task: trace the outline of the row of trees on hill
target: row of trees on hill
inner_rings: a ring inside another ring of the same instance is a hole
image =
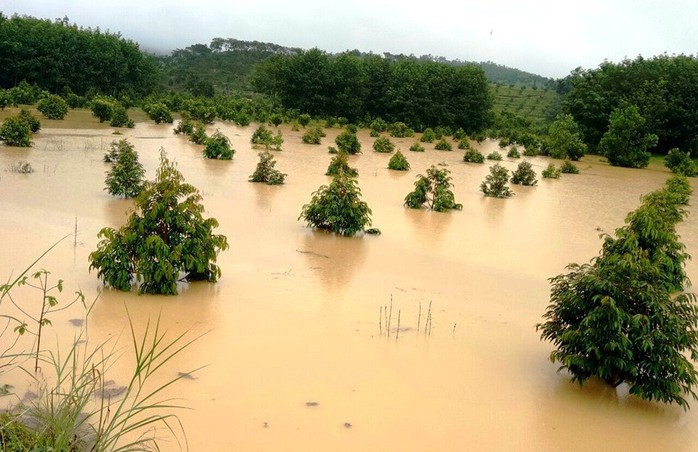
[[[666,153],[673,148],[698,152],[698,97],[694,88],[698,85],[698,59],[694,56],[671,56],[663,55],[648,59],[639,57],[634,60],[626,60],[619,63],[605,62],[596,69],[590,70],[577,69],[569,76],[559,82],[558,90],[565,95],[563,108],[571,114],[579,125],[585,141],[592,152],[604,152],[599,147],[614,111],[635,110],[642,119],[640,135],[653,134],[657,136],[656,150]]]
[[[349,53],[332,56],[316,48],[293,56],[275,55],[258,65],[253,76],[253,85],[257,91],[278,97],[284,106],[317,116],[347,117],[351,122],[366,117],[380,117],[391,122],[401,121],[418,130],[438,126],[461,128],[470,133],[481,130],[489,125],[492,119],[492,98],[487,80],[482,69],[471,66],[456,67],[439,63],[408,60],[392,62],[377,55],[359,56]]]
[[[142,97],[156,88],[158,80],[157,69],[153,59],[141,52],[137,43],[123,39],[120,35],[70,24],[67,18],[55,21],[17,16],[7,17],[0,12],[0,88],[11,88],[23,81],[53,93],[63,93],[72,92],[77,94],[100,93],[117,96]]]

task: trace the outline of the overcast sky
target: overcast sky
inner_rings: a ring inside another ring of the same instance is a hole
[[[168,51],[198,43],[208,44],[216,37],[263,41],[292,47],[309,48],[316,47],[331,52],[356,49],[378,53],[429,54],[470,61],[490,61],[549,77],[564,77],[576,67],[595,68],[605,59],[616,61],[641,55],[648,57],[660,54],[695,54],[698,50],[698,0],[588,0],[572,2],[563,0],[480,0],[434,0],[415,3],[402,0],[352,0],[344,2],[329,0],[248,0],[244,2],[225,0],[152,1],[148,0],[1,0],[0,9],[5,15],[19,14],[52,19],[65,16],[80,26],[107,29],[140,43],[142,48]]]

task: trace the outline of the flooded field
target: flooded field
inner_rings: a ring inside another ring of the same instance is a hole
[[[670,172],[658,166],[643,170],[611,168],[597,156],[587,156],[579,163],[580,175],[564,175],[560,180],[539,180],[538,187],[512,187],[517,195],[507,200],[484,198],[478,189],[490,165],[464,164],[461,151],[443,152],[426,143],[424,154],[407,151],[414,138],[392,139],[413,165],[409,173],[387,171],[388,155],[373,152],[367,130],[359,131],[364,153],[348,159],[359,171],[359,186],[383,235],[345,238],[307,229],[297,217],[313,191],[330,180],[324,174],[331,157],[326,150],[340,130],[330,130],[320,146],[302,144],[300,132],[281,127],[285,140],[276,168],[288,174],[285,186],[270,187],[247,182],[259,159],[249,140],[255,128],[216,123],[237,151],[232,161],[208,161],[201,156],[201,148],[172,133],[173,126],[141,123],[117,137],[111,128],[55,128],[46,120],[31,149],[0,148],[0,276],[16,274],[58,239],[69,234],[39,265],[64,280],[69,293],[80,287],[91,300],[103,289],[95,273],[88,273],[88,254],[96,248],[98,231],[105,226],[117,227],[124,223],[132,202],[114,198],[105,193],[103,154],[112,140],[128,137],[152,179],[162,146],[189,182],[200,189],[207,212],[221,223],[216,232],[226,235],[231,248],[218,256],[223,275],[218,283],[183,285],[177,297],[142,296],[103,290],[87,325],[91,341],[110,339],[127,346],[127,307],[138,329],[159,315],[172,336],[184,331],[203,336],[162,371],[163,380],[205,365],[192,379],[183,379],[167,394],[192,409],[178,412],[192,450],[303,451],[618,450],[698,450],[697,402],[688,414],[676,407],[638,401],[622,385],[617,392],[593,381],[581,389],[547,360],[551,345],[541,342],[535,328],[548,303],[548,278],[563,272],[566,263],[587,261],[599,253],[601,232],[611,233],[640,202],[640,196],[662,186]],[[417,174],[440,162],[452,172],[456,198],[464,210],[441,214],[407,209],[401,205]],[[78,330],[68,321],[78,314],[74,310],[54,316],[47,343],[72,339]],[[679,228],[689,254],[698,254],[698,216],[694,212]],[[120,383],[128,374],[131,360],[127,348],[109,376]],[[390,338],[378,321],[381,308],[392,303],[393,317]],[[26,175],[3,171],[18,160],[30,161],[36,173]],[[547,157],[530,158],[538,175],[548,162]],[[698,282],[698,268],[695,260],[688,263],[688,276]],[[432,329],[425,334],[425,315],[431,303]],[[498,147],[493,141],[479,146],[485,155]],[[162,450],[177,450],[176,442],[163,442]],[[519,160],[504,159],[503,164],[513,170]],[[398,311],[401,319],[399,337],[395,338]]]

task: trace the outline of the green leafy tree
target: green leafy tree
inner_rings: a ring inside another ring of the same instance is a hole
[[[569,160],[565,160],[561,166],[560,168],[560,172],[564,174],[577,174],[579,173],[579,169],[574,163]]]
[[[360,153],[361,149],[361,145],[355,133],[353,133],[348,130],[344,130],[336,137],[335,142],[339,151],[342,151],[352,155]]]
[[[464,157],[464,159],[463,157],[464,162],[473,163],[484,163],[485,158],[484,156],[479,150],[475,149],[470,149],[465,152]]]
[[[554,163],[549,163],[547,167],[541,172],[542,177],[545,178],[557,179],[560,178],[561,174],[561,170],[555,167]]]
[[[517,147],[515,146],[514,146],[508,151],[507,156],[508,158],[512,158],[517,159],[521,157]]]
[[[443,212],[452,209],[461,210],[463,206],[455,202],[455,196],[451,189],[453,186],[450,171],[444,168],[440,169],[433,165],[426,171],[426,175],[419,174],[415,183],[415,189],[406,196],[404,201],[404,205],[410,208],[418,209],[424,207],[439,212]]]
[[[264,151],[259,153],[260,160],[253,174],[249,177],[249,181],[252,182],[266,183],[268,185],[282,185],[285,181],[286,174],[281,172],[275,168],[276,162],[273,155],[267,151]]]
[[[371,130],[376,132],[379,134],[386,131],[388,129],[388,125],[387,122],[380,118],[375,118],[370,124],[370,128]]]
[[[195,121],[189,118],[183,118],[178,124],[174,131],[175,134],[180,134],[189,135],[189,136],[193,134],[194,130]]]
[[[458,143],[457,148],[463,150],[469,150],[473,149],[469,139],[466,136],[465,138],[461,138]]]
[[[194,121],[194,129],[190,136],[190,140],[194,143],[199,145],[206,144],[208,137],[206,134],[206,128],[205,124],[199,121]]]
[[[676,176],[668,181],[665,187],[644,197],[641,206],[626,217],[625,225],[615,230],[615,237],[606,236],[600,254],[588,264],[569,264],[569,272],[550,279],[551,289],[550,303],[544,315],[544,323],[536,325],[543,339],[552,342],[556,349],[550,355],[551,362],[558,362],[571,373],[573,381],[583,384],[590,378],[597,377],[614,387],[627,382],[632,394],[644,399],[675,403],[688,409],[688,397],[698,399],[693,389],[698,381],[698,375],[692,362],[698,359],[698,310],[694,293],[682,292],[688,284],[684,263],[690,258],[676,231],[676,226],[686,215],[685,206],[692,190],[685,177]]]
[[[452,151],[452,147],[451,143],[446,140],[445,138],[441,138],[435,145],[435,149],[437,150],[446,151]]]
[[[120,104],[115,104],[113,107],[112,118],[111,116],[110,126],[115,127],[122,127],[135,128],[135,123],[128,115],[126,108]]]
[[[348,154],[345,152],[337,152],[335,156],[332,159],[326,171],[325,175],[330,176],[335,176],[342,173],[350,177],[358,177],[358,170],[355,168],[349,166],[348,159]]]
[[[501,198],[506,198],[512,196],[513,194],[508,185],[509,177],[509,171],[498,163],[490,167],[490,174],[486,176],[486,178],[481,184],[480,188],[484,195],[487,196]]]
[[[407,126],[404,122],[398,121],[399,122],[392,123],[389,127],[389,132],[392,137],[397,137],[401,138],[406,137],[410,137],[414,136],[414,130]]]
[[[218,253],[228,248],[226,236],[213,234],[213,229],[219,225],[215,218],[203,218],[204,207],[201,203],[202,197],[197,189],[184,181],[183,177],[162,151],[160,164],[154,182],[147,182],[143,191],[136,199],[135,209],[124,226],[118,229],[104,228],[97,234],[101,239],[96,250],[89,255],[90,270],[95,269],[105,284],[120,290],[130,291],[135,284],[140,293],[173,295],[177,293],[177,282],[181,280],[195,281],[200,280],[215,282],[221,275],[220,268],[215,264]]]
[[[409,150],[413,152],[424,152],[425,150],[424,146],[422,146],[419,142],[415,142],[410,146]]]
[[[421,137],[420,138],[420,142],[425,143],[432,143],[436,138],[437,140],[436,135],[433,129],[429,128],[425,129]]]
[[[486,158],[489,160],[500,161],[502,160],[502,156],[499,152],[495,151],[494,151],[489,154],[488,154]]]
[[[283,124],[283,118],[281,115],[277,114],[273,114],[270,118],[270,122],[275,126],[278,127],[282,122]]]
[[[400,171],[407,171],[410,169],[410,165],[403,153],[399,150],[390,158],[388,165],[388,169]]]
[[[110,145],[116,150],[112,168],[106,172],[105,185],[105,190],[112,195],[127,198],[133,198],[139,195],[143,189],[145,171],[142,164],[138,160],[138,155],[133,146],[126,139],[115,142]]]
[[[228,160],[232,159],[235,151],[232,147],[229,139],[223,134],[217,130],[212,136],[207,139],[203,151],[204,157],[211,159]]]
[[[665,166],[670,169],[673,173],[690,177],[698,176],[698,170],[695,163],[691,157],[689,152],[683,152],[676,148],[669,150],[669,151],[664,160]]]
[[[645,125],[646,121],[640,114],[638,108],[634,105],[630,105],[623,108],[617,108],[610,114],[608,130],[601,139],[599,147],[606,156],[610,164],[614,166],[637,168],[644,168],[649,164],[650,156],[648,149],[656,145],[658,140],[657,134],[645,133]]]
[[[155,121],[156,124],[165,123],[173,124],[173,118],[171,113],[168,107],[163,103],[158,102],[156,103],[146,104],[143,108],[146,113],[151,120]]]
[[[32,132],[28,124],[18,116],[10,116],[5,119],[0,127],[0,141],[3,141],[7,146],[26,147],[30,147],[31,145]]]
[[[313,127],[309,127],[303,135],[302,138],[303,143],[310,144],[321,144],[321,139],[326,136],[326,134],[321,127],[315,126]]]
[[[100,123],[111,120],[113,113],[115,100],[102,96],[97,96],[91,101],[90,107],[94,116],[98,118]]]
[[[260,125],[253,133],[251,139],[251,144],[259,146],[265,146],[267,150],[273,138],[273,133],[263,125]]]
[[[558,115],[553,123],[549,126],[547,136],[545,141],[548,155],[554,158],[561,159],[579,160],[587,151],[587,147],[583,140],[579,127],[571,114],[565,114],[563,115]]]
[[[309,227],[324,229],[346,236],[352,236],[361,231],[365,231],[367,226],[371,225],[371,216],[372,212],[367,203],[361,200],[361,193],[356,179],[340,171],[328,186],[322,185],[317,191],[313,193],[310,203],[303,206],[299,219],[303,219]]]
[[[389,138],[385,137],[380,137],[375,140],[373,144],[373,148],[376,152],[383,153],[390,153],[394,151],[395,147],[394,143],[391,142]]]
[[[522,161],[517,168],[513,173],[511,179],[511,184],[518,184],[528,186],[535,186],[537,182],[536,174],[532,167],[531,163],[527,161]]]
[[[300,114],[298,117],[298,121],[301,125],[301,126],[305,127],[310,123],[311,117],[309,114]]]
[[[39,119],[35,117],[32,113],[25,109],[21,109],[18,115],[19,119],[26,123],[32,133],[36,133],[40,130],[41,126]]]
[[[55,95],[51,95],[40,100],[37,105],[38,111],[42,113],[46,118],[54,120],[63,120],[68,112],[68,105],[62,97]]]

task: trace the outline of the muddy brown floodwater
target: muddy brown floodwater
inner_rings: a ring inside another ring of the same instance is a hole
[[[178,412],[192,450],[303,451],[618,450],[698,450],[698,424],[695,412],[631,397],[623,385],[617,392],[593,381],[581,389],[547,360],[552,345],[540,341],[534,327],[548,305],[549,278],[562,272],[569,262],[586,262],[600,251],[600,232],[612,232],[639,203],[641,195],[661,186],[670,173],[658,166],[643,170],[611,168],[594,155],[580,161],[581,174],[540,181],[538,187],[512,187],[517,195],[506,200],[483,198],[478,188],[491,166],[462,163],[462,151],[438,152],[429,144],[424,154],[406,151],[414,139],[394,139],[413,166],[409,173],[387,171],[388,155],[373,153],[367,131],[359,131],[364,153],[348,160],[360,170],[359,184],[382,236],[344,238],[308,229],[296,218],[313,191],[330,180],[323,175],[331,157],[326,151],[339,130],[329,130],[320,147],[301,143],[301,133],[282,126],[285,150],[275,153],[278,169],[288,174],[286,185],[270,187],[246,182],[259,159],[249,143],[255,125],[243,128],[221,123],[214,125],[229,137],[237,151],[233,161],[205,161],[199,147],[172,133],[173,126],[141,123],[123,133],[135,146],[149,178],[153,178],[162,146],[188,181],[201,190],[207,216],[217,217],[231,247],[218,258],[224,275],[217,284],[199,283],[183,287],[177,297],[142,296],[103,290],[88,322],[90,341],[112,339],[126,347],[128,307],[138,329],[160,314],[170,333],[205,334],[161,373],[163,380],[205,365],[166,394],[192,409]],[[71,235],[39,264],[94,299],[102,287],[95,274],[88,273],[88,254],[95,249],[99,228],[123,225],[132,202],[111,198],[104,190],[103,152],[115,137],[110,129],[45,128],[35,136],[32,149],[0,148],[0,168],[25,159],[37,170],[31,175],[0,172],[0,275],[15,274],[60,237]],[[456,200],[465,206],[461,212],[437,213],[405,209],[401,204],[418,174],[439,162],[452,171]],[[69,322],[75,311],[54,317],[46,343],[71,337],[80,329]],[[679,228],[689,253],[698,254],[697,215],[692,214]],[[126,348],[109,377],[122,384],[132,363]],[[379,312],[393,300],[392,336],[380,335]],[[430,302],[433,308],[431,334],[424,335],[425,316]],[[539,175],[549,160],[538,157],[530,159]],[[687,267],[690,278],[698,280],[696,262]],[[488,141],[479,147],[487,155],[497,144]],[[177,450],[176,442],[163,442],[162,450]],[[399,340],[395,339],[398,311],[401,318]],[[518,162],[506,158],[503,164],[512,169]],[[77,247],[72,235],[77,217]]]

